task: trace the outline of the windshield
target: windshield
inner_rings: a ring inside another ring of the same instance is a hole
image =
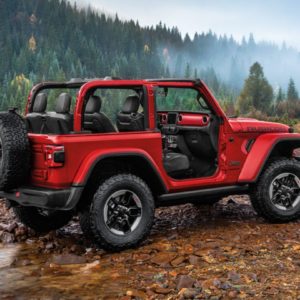
[[[189,112],[206,113],[210,113],[211,111],[207,105],[205,100],[198,91],[192,88],[186,88],[164,87],[158,87],[156,91],[156,103],[158,111],[174,111]]]

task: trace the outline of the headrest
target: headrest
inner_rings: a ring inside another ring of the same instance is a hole
[[[40,93],[36,96],[33,107],[32,112],[38,113],[42,113],[45,112],[47,104],[47,94],[44,93]]]
[[[90,96],[90,97],[86,105],[85,112],[91,114],[100,111],[102,102],[100,97],[98,96]]]
[[[70,110],[71,100],[71,96],[67,93],[61,93],[58,98],[56,102],[55,111],[57,113],[68,113]]]
[[[139,97],[135,95],[131,96],[128,96],[125,101],[122,108],[122,112],[125,113],[136,113],[138,110],[140,103]]]

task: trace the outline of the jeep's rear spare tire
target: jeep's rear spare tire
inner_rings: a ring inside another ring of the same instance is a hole
[[[23,184],[28,177],[30,162],[30,158],[29,143],[27,135],[27,131],[24,119],[16,113],[12,111],[13,112],[0,112],[0,190],[9,190],[17,187]]]

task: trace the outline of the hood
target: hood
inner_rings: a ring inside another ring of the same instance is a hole
[[[257,119],[247,118],[235,118],[233,119],[229,119],[229,122],[232,128],[235,132],[242,132],[247,133],[251,132],[264,133],[286,133],[290,132],[290,126],[279,123],[263,121],[255,120]]]

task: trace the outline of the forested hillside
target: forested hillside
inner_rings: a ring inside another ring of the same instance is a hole
[[[83,10],[71,5],[65,0],[0,0],[0,109],[2,110],[10,106],[21,106],[26,94],[33,83],[42,80],[62,80],[74,77],[101,77],[109,75],[126,78],[173,77],[202,77],[214,91],[221,101],[230,103],[236,99],[248,74],[249,67],[257,60],[261,63],[267,77],[275,90],[281,86],[285,91],[289,78],[294,77],[296,85],[300,83],[300,56],[298,52],[285,46],[279,47],[270,43],[256,43],[253,35],[239,43],[231,37],[219,37],[212,32],[197,34],[193,37],[183,37],[177,28],[168,28],[162,24],[149,28],[143,28],[135,21],[121,21],[117,16],[112,17],[87,9]]]

